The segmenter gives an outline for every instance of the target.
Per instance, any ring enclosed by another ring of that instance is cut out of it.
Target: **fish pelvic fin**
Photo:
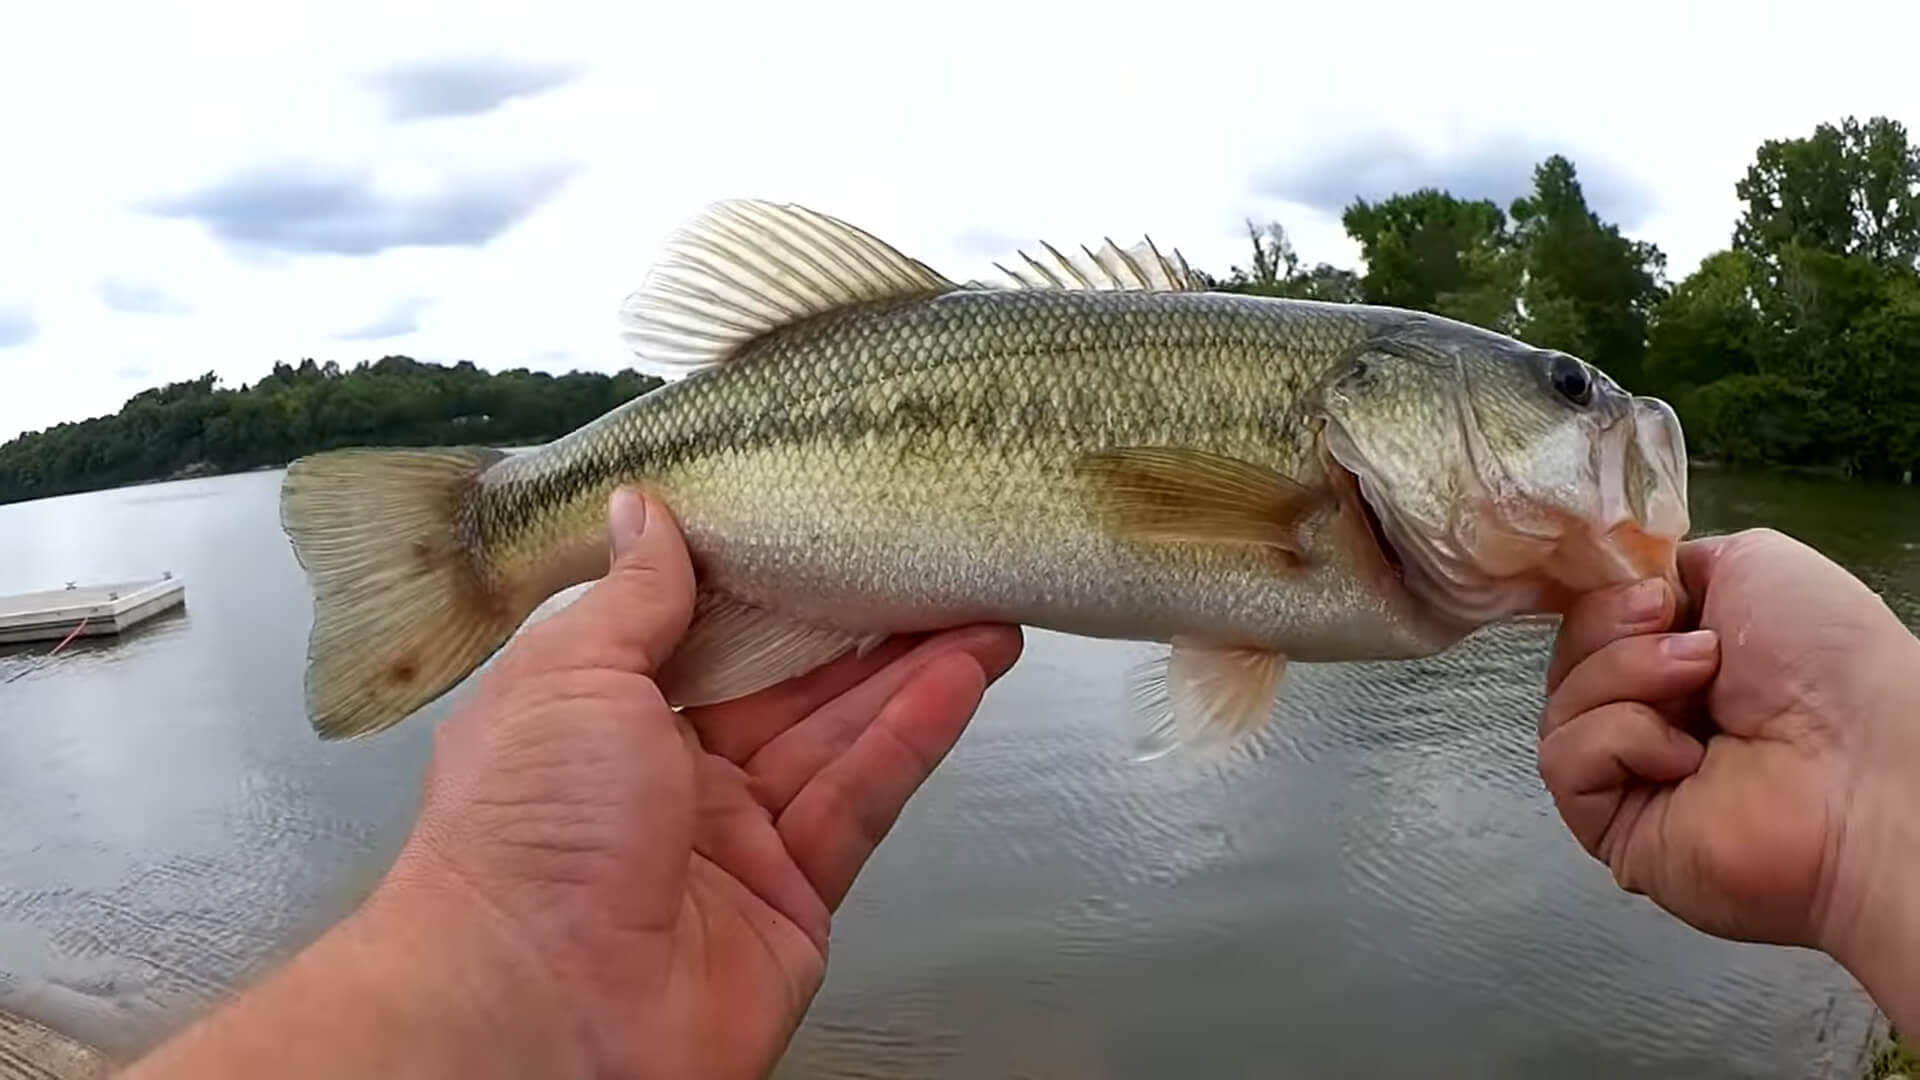
[[[643,370],[665,379],[677,379],[726,361],[748,342],[786,324],[859,303],[937,294],[958,288],[940,274],[854,226],[807,208],[749,199],[717,201],[669,238],[664,254],[640,289],[627,296],[620,312],[621,334]]]
[[[1255,648],[1218,646],[1188,638],[1176,638],[1165,661],[1144,664],[1133,671],[1132,702],[1138,727],[1134,755],[1142,761],[1161,757],[1177,749],[1219,750],[1264,726],[1270,720],[1287,664],[1284,654]]]
[[[1295,532],[1300,519],[1325,495],[1264,466],[1209,452],[1178,447],[1142,446],[1116,448],[1084,454],[1075,461],[1076,472],[1087,482],[1098,514],[1116,535],[1144,542],[1264,546],[1297,560],[1305,550]]]
[[[704,589],[699,595],[689,628],[660,672],[658,681],[666,698],[674,707],[693,707],[736,699],[811,671],[850,652],[866,653],[885,639],[885,634],[862,635],[797,621]]]
[[[335,740],[382,732],[455,685],[500,647],[526,615],[485,573],[460,534],[477,475],[505,455],[486,447],[411,450],[340,450],[298,459],[288,468],[281,490],[281,522],[313,592],[314,614],[304,688],[310,722],[322,739]]]

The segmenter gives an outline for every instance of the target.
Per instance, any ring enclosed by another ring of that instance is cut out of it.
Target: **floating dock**
[[[79,637],[117,634],[185,602],[185,585],[169,573],[157,579],[91,586],[69,585],[62,589],[0,597],[0,645],[47,640],[63,641]]]
[[[109,1062],[98,1052],[25,1018],[0,1011],[0,1080],[105,1080],[110,1071]]]

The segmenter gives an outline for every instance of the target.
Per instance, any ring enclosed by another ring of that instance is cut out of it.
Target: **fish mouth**
[[[1631,397],[1627,417],[1601,436],[1597,457],[1601,489],[1593,527],[1567,545],[1565,556],[1555,568],[1568,588],[1580,591],[1651,577],[1662,577],[1686,603],[1677,567],[1678,545],[1691,530],[1685,436],[1676,413],[1665,401],[1649,396]]]

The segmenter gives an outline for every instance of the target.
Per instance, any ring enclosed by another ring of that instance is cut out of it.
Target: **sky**
[[[1215,273],[1245,261],[1247,220],[1281,222],[1306,261],[1360,265],[1337,220],[1348,201],[1432,185],[1506,204],[1548,153],[1572,157],[1598,212],[1666,251],[1675,280],[1727,240],[1738,209],[1734,186],[1761,140],[1806,135],[1818,122],[1885,113],[1920,130],[1920,98],[1907,53],[1920,34],[1920,6],[1837,2],[1393,3],[1314,5],[1212,3],[1141,8],[1130,17],[1115,3],[675,4],[412,2],[96,4],[13,4],[0,22],[0,437],[113,411],[137,390],[213,370],[233,386],[305,357],[349,364],[391,353],[498,368],[616,370],[629,364],[615,316],[670,232],[714,199],[745,196],[799,202],[863,227],[956,279],[986,275],[1017,248],[1151,238]]]

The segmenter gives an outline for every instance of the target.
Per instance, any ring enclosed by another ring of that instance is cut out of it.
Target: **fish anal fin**
[[[1305,486],[1269,468],[1211,452],[1175,447],[1141,446],[1096,451],[1078,458],[1075,469],[1087,482],[1099,513],[1117,535],[1148,542],[1265,546],[1297,559],[1304,554],[1296,533],[1299,520],[1325,497],[1325,492]]]
[[[667,700],[676,707],[692,707],[736,699],[813,670],[850,652],[868,652],[884,635],[862,635],[799,621],[736,600],[715,591],[701,591],[689,629],[659,673],[658,681]]]
[[[1132,696],[1137,727],[1136,756],[1145,761],[1178,749],[1220,749],[1264,726],[1270,720],[1287,664],[1283,653],[1249,647],[1216,645],[1189,638],[1176,638],[1164,662],[1150,662],[1135,669]]]
[[[957,286],[921,263],[850,224],[803,207],[749,199],[717,201],[669,238],[664,253],[639,290],[628,296],[620,311],[622,335],[644,371],[670,380],[725,362],[748,342],[784,325],[854,304],[950,291]]]

